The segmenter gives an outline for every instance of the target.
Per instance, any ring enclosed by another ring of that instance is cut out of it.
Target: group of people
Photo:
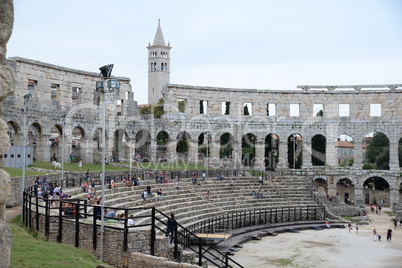
[[[150,185],[147,185],[144,191],[141,195],[141,196],[143,200],[143,204],[145,205],[147,201],[147,199],[154,199],[155,203],[159,201],[157,200],[162,200],[162,189],[158,189],[154,192],[152,193],[151,189],[152,189]]]
[[[53,187],[48,183],[48,179],[46,176],[41,180],[38,176],[36,179],[34,185],[34,196],[39,197],[41,197],[47,200],[53,201],[55,202],[51,202],[51,206],[56,205],[58,205],[58,199],[64,199],[69,198],[72,196],[65,193],[63,193],[61,185],[56,185]]]
[[[380,235],[374,227],[373,232],[374,242],[376,242],[377,238],[378,238],[379,243],[381,240],[381,233]],[[391,242],[392,238],[392,230],[393,229],[389,228],[386,233],[387,241],[390,242]]]
[[[128,216],[126,220],[125,214],[124,212],[120,213],[119,214],[117,209],[106,209],[104,217],[106,222],[113,223],[125,224],[126,221],[127,223],[128,228],[129,227],[134,225],[133,215]],[[96,211],[95,209],[95,215],[96,213],[98,219],[100,219],[102,210],[101,211],[101,207],[97,207]]]

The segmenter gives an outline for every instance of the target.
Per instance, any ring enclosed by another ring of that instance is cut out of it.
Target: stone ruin
[[[2,109],[3,107],[2,102],[4,98],[13,93],[14,83],[14,74],[13,70],[5,65],[6,59],[6,45],[11,35],[13,27],[14,17],[13,0],[0,0],[0,117],[2,114]],[[2,249],[0,252],[0,267],[7,267],[10,265],[11,247],[11,231],[6,222],[5,221],[5,207],[10,191],[10,178],[7,172],[0,168],[0,248]],[[5,122],[0,119],[0,156],[7,152],[10,146],[9,137],[7,133],[8,128]],[[0,158],[0,166],[2,166],[2,158]]]

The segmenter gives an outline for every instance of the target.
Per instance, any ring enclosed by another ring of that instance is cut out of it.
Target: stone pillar
[[[334,176],[327,176],[327,183],[328,195],[331,196],[336,196],[337,192],[336,185],[336,181],[334,181]]]
[[[85,139],[84,142],[81,143],[81,158],[84,164],[85,163],[93,163],[93,154],[92,141]],[[67,150],[65,150],[65,155],[64,157],[66,163],[66,160],[69,161],[69,156]]]
[[[255,144],[255,159],[254,168],[257,169],[265,169],[264,163],[265,157],[265,140],[257,140]]]
[[[198,164],[198,140],[197,140],[192,139],[188,141],[189,143],[188,158],[188,162]]]
[[[363,160],[362,149],[362,141],[355,141],[354,154],[354,161],[353,168],[355,169],[359,169],[361,170],[363,165],[362,164]]]
[[[355,184],[354,191],[354,204],[357,206],[362,204],[364,205],[365,203],[363,191],[363,187],[359,187],[356,185]]]
[[[332,137],[328,137],[326,141],[326,167],[334,168],[338,165],[337,160],[337,151],[335,147],[334,142],[331,142],[336,139]]]
[[[40,139],[39,137],[36,145],[36,149],[34,146],[36,161],[41,162],[49,162],[51,157],[51,148],[49,143],[50,135],[41,135]]]
[[[156,161],[157,148],[156,139],[152,138],[151,137],[150,146],[149,144],[150,151],[149,153],[150,157],[150,161]]]
[[[390,147],[389,154],[389,164],[390,170],[399,172],[400,170],[399,163],[398,150],[398,146],[399,146],[398,142],[395,142],[391,143],[390,141],[390,144],[389,149]]]
[[[400,199],[399,188],[394,188],[390,190],[390,204],[389,204],[392,209],[393,204],[398,204],[400,203]]]
[[[220,141],[211,140],[210,144],[209,145],[210,154],[209,155],[209,163],[213,166],[217,168],[219,168],[220,160]]]
[[[303,169],[307,169],[312,167],[312,155],[311,157],[312,150],[311,145],[311,141],[303,140],[303,144],[302,161],[302,167]]]
[[[289,168],[288,157],[288,144],[286,140],[284,141],[280,141],[279,144],[279,148],[278,161],[277,168],[284,169],[285,169]]]
[[[175,139],[169,139],[169,140],[166,145],[166,150],[167,148],[166,155],[168,162],[176,162],[177,160],[177,152],[176,154],[177,140]]]
[[[241,139],[240,137],[240,141],[235,140],[233,143],[232,158],[233,163],[234,167],[234,169],[242,169],[243,166],[242,161],[242,151],[241,144],[242,146]]]

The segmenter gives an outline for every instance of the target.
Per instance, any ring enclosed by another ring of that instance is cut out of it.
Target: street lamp
[[[132,179],[132,164],[133,160],[132,156],[133,152],[135,155],[135,135],[134,135],[135,133],[133,129],[134,127],[132,124],[131,129],[131,136],[132,136],[130,140],[131,141],[130,148],[130,155],[129,159],[130,163],[130,179]],[[134,150],[133,148],[134,146]]]
[[[206,132],[207,140],[207,145],[206,152],[207,158],[206,173],[206,177],[208,177],[208,172],[209,158],[209,154],[208,149],[209,151],[209,145],[211,136],[209,132]]]
[[[96,81],[96,91],[102,94],[102,179],[101,177],[102,182],[101,197],[102,195],[101,210],[101,230],[100,253],[100,261],[103,262],[104,234],[104,214],[105,200],[104,196],[105,180],[105,158],[106,158],[105,154],[106,134],[106,107],[105,103],[106,87],[105,82],[111,75],[112,70],[114,65],[110,64],[100,67],[99,70],[101,71],[100,76],[102,77],[102,81]],[[109,80],[107,85],[109,93],[113,93],[115,89],[119,89],[121,83],[117,80]]]
[[[24,195],[25,183],[26,163],[26,119],[27,109],[28,111],[27,105],[29,100],[32,96],[31,91],[28,91],[28,94],[24,95],[24,106],[22,110],[23,112],[23,158],[22,166],[23,164],[22,171],[22,200],[21,204],[22,208],[22,211],[24,211],[23,206],[24,208]],[[21,217],[22,222],[24,218],[25,217]]]
[[[62,151],[61,164],[62,170],[61,177],[61,181],[63,184],[64,176],[64,154],[65,154],[64,150],[64,146],[65,138],[64,140],[65,134],[65,124],[66,126],[65,120],[66,114],[63,114],[62,117],[62,123],[61,121],[62,127]]]

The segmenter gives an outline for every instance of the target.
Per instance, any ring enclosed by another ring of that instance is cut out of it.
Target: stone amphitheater
[[[399,207],[401,186],[398,145],[402,136],[401,84],[371,85],[301,85],[295,90],[265,90],[222,88],[170,84],[170,44],[165,43],[160,22],[153,42],[148,44],[148,84],[149,104],[155,104],[162,98],[164,114],[160,118],[142,114],[135,100],[129,78],[117,76],[111,78],[120,81],[120,90],[112,94],[105,94],[105,103],[95,89],[100,74],[19,57],[6,58],[6,44],[11,34],[13,22],[12,0],[0,1],[0,32],[0,48],[2,118],[0,125],[2,162],[16,165],[22,157],[32,161],[49,162],[51,158],[81,160],[86,163],[100,163],[104,147],[108,159],[127,161],[134,155],[141,155],[143,160],[155,162],[159,160],[200,164],[210,169],[206,180],[194,185],[189,182],[190,177],[179,173],[181,189],[175,189],[176,176],[172,176],[169,184],[161,184],[145,177],[141,186],[125,187],[120,181],[129,174],[107,174],[106,206],[134,217],[135,226],[129,228],[126,223],[106,223],[104,234],[95,213],[95,206],[86,203],[80,187],[83,179],[78,173],[67,174],[61,182],[59,174],[50,176],[51,185],[61,184],[66,193],[72,194],[72,199],[62,200],[58,203],[32,196],[34,179],[29,177],[23,205],[23,220],[26,225],[44,234],[51,240],[74,245],[99,256],[101,249],[105,254],[104,261],[118,267],[193,267],[197,266],[244,267],[230,259],[230,248],[251,239],[286,231],[290,228],[321,228],[325,220],[339,221],[338,215],[360,215],[359,206],[383,199],[386,206]],[[8,175],[0,169],[0,230],[4,235],[0,243],[5,250],[0,254],[0,266],[8,267],[11,234],[4,220],[5,205],[17,205],[20,198],[21,179],[13,179],[11,183]],[[389,141],[389,164],[386,170],[363,170],[364,152],[368,137],[373,133],[383,133]],[[353,143],[353,165],[342,166],[336,142],[345,137]],[[168,215],[173,211],[178,219],[177,238],[172,248],[164,236]],[[150,200],[142,204],[141,193],[148,184],[154,189],[163,189],[163,199],[157,202]],[[23,145],[23,106],[27,106],[27,155],[13,152]],[[103,103],[106,107],[106,142],[101,141],[102,125],[101,114]],[[372,179],[382,179],[389,186],[380,190],[367,183]],[[211,234],[229,235],[217,243],[209,243],[217,237]],[[238,237],[256,230],[261,232],[238,241]],[[259,184],[255,171],[264,176],[264,185]],[[263,198],[255,198],[253,190],[263,191]],[[216,178],[219,172],[227,174],[222,181]],[[112,179],[118,183],[117,189],[110,186]],[[67,213],[66,205],[72,206],[73,212]],[[204,194],[210,190],[210,199]],[[203,240],[201,234],[210,236]]]

